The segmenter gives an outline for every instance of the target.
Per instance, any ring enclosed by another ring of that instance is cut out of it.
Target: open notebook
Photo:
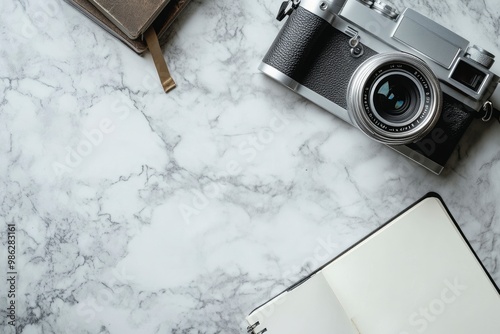
[[[466,240],[442,201],[437,194],[430,194],[323,267],[258,308],[247,317],[249,333],[288,334],[468,334],[500,334],[500,292]]]

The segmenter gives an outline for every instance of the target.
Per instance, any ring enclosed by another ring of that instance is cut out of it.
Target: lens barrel
[[[349,116],[353,124],[370,137],[379,142],[390,145],[403,145],[418,141],[428,133],[435,125],[439,119],[442,107],[442,94],[438,80],[428,66],[419,58],[410,54],[399,52],[375,55],[367,60],[356,69],[349,83],[346,96]]]

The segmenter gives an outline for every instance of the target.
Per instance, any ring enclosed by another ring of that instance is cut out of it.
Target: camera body
[[[465,39],[411,9],[406,9],[401,13],[380,1],[364,0],[291,0],[282,4],[278,18],[289,16],[259,67],[261,71],[299,94],[356,127],[373,139],[387,145],[435,173],[439,174],[472,120],[493,105],[489,100],[497,88],[499,77],[489,70],[494,61],[494,55],[470,43]]]

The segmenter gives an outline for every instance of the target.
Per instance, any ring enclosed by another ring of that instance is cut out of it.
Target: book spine
[[[256,329],[260,324],[260,322],[258,320],[257,322],[247,327],[247,333],[250,334],[262,334],[267,332],[267,329],[265,328],[262,329],[257,332],[258,329]]]

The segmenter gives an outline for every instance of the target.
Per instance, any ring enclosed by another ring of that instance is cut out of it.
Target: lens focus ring
[[[420,140],[435,126],[440,116],[442,105],[442,94],[438,80],[427,65],[419,58],[406,53],[387,53],[373,56],[360,65],[351,78],[347,92],[347,101],[349,116],[353,124],[373,139],[382,143],[390,145],[405,145]]]

